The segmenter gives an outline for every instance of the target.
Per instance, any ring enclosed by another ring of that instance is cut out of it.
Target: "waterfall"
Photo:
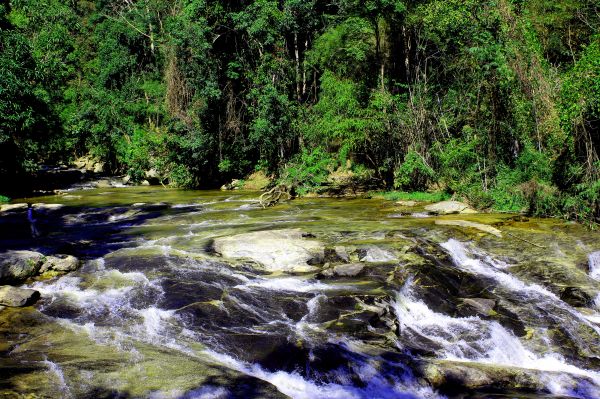
[[[591,253],[588,258],[589,262],[589,273],[590,277],[596,280],[600,281],[600,251],[596,251],[596,252]]]

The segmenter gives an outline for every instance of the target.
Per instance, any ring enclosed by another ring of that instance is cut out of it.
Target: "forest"
[[[0,177],[3,183],[0,194],[7,194],[44,165],[66,164],[88,154],[104,162],[109,173],[126,175],[138,182],[149,169],[157,171],[163,184],[189,188],[210,188],[260,170],[301,193],[318,192],[324,185],[347,184],[382,191],[439,193],[460,198],[481,209],[519,211],[591,222],[600,221],[600,6],[596,0],[231,0],[4,0],[0,2]]]

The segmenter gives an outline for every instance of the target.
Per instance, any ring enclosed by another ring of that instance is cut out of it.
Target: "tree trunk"
[[[296,96],[298,101],[301,101],[301,93],[300,70],[300,62],[299,55],[298,40],[298,36],[297,32],[294,32],[294,43],[295,65],[295,72],[296,92]]]

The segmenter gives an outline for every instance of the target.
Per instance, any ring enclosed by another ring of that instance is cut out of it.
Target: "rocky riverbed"
[[[62,195],[16,201],[38,203],[30,218],[26,206],[11,206],[0,212],[0,281],[0,301],[7,290],[13,290],[12,302],[0,310],[0,397],[129,398],[529,398],[537,397],[600,398],[600,234],[573,223],[510,215],[478,214],[460,204],[404,204],[381,200],[300,199],[262,210],[254,192],[184,191],[152,187],[132,187],[70,191]],[[31,218],[38,236],[32,238]]]

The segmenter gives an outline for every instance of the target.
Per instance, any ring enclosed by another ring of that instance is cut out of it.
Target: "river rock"
[[[26,203],[18,203],[16,204],[8,204],[0,205],[0,212],[8,212],[23,211],[27,210],[28,206]]]
[[[93,164],[93,169],[92,169],[94,173],[103,173],[104,171],[105,163],[103,162],[97,162]]]
[[[55,255],[46,257],[46,261],[42,265],[39,271],[41,273],[43,273],[50,270],[62,272],[74,271],[78,268],[80,264],[79,260],[75,257],[71,255]]]
[[[426,365],[423,370],[423,376],[434,388],[457,390],[467,389],[473,392],[489,392],[493,391],[508,392],[544,392],[547,388],[547,381],[559,381],[565,392],[576,392],[578,387],[592,384],[589,377],[578,375],[571,375],[555,371],[543,371],[475,362],[436,360]],[[476,395],[472,397],[488,397],[487,394],[483,396]]]
[[[62,204],[54,203],[50,204],[42,203],[37,203],[32,205],[32,208],[37,212],[43,212],[43,213],[57,210],[62,208],[65,206]]]
[[[339,276],[340,277],[355,277],[359,275],[364,271],[365,265],[360,263],[352,263],[348,264],[340,264],[324,270],[318,275],[318,278]]]
[[[358,250],[359,254],[359,260],[362,262],[374,263],[385,262],[389,262],[398,260],[396,256],[388,250],[375,246],[368,246]]]
[[[357,276],[362,273],[365,267],[364,264],[358,263],[353,263],[349,264],[343,264],[334,266],[333,269],[334,274],[343,277],[353,277]]]
[[[0,254],[0,283],[4,283],[21,282],[34,275],[37,274],[44,260],[44,255],[38,252],[21,250],[19,251],[10,251]]]
[[[493,308],[495,307],[495,301],[491,299],[481,298],[461,298],[462,302],[458,307],[460,312],[462,316],[481,316],[488,317],[494,314]]]
[[[261,231],[241,234],[225,237],[221,237],[214,240],[213,248],[218,253],[227,258],[247,258],[255,261],[264,266],[266,270],[273,272],[279,271],[290,272],[309,272],[318,269],[314,265],[322,262],[324,257],[324,245],[315,240],[305,239],[302,231],[298,229]]]
[[[463,214],[478,213],[468,205],[464,203],[457,201],[443,201],[437,203],[431,204],[424,207],[424,209],[434,214],[454,214],[456,213]]]
[[[467,221],[463,220],[436,220],[434,224],[441,225],[454,226],[471,228],[485,232],[494,235],[498,237],[502,237],[501,231],[491,226],[485,224],[474,222]]]
[[[41,294],[36,290],[19,288],[11,286],[0,286],[0,305],[11,307],[19,307],[26,306],[32,304],[38,300]]]
[[[238,179],[234,179],[229,183],[227,183],[220,187],[222,188],[219,188],[223,191],[235,190],[239,190],[240,189],[242,185],[242,181],[241,181]]]

